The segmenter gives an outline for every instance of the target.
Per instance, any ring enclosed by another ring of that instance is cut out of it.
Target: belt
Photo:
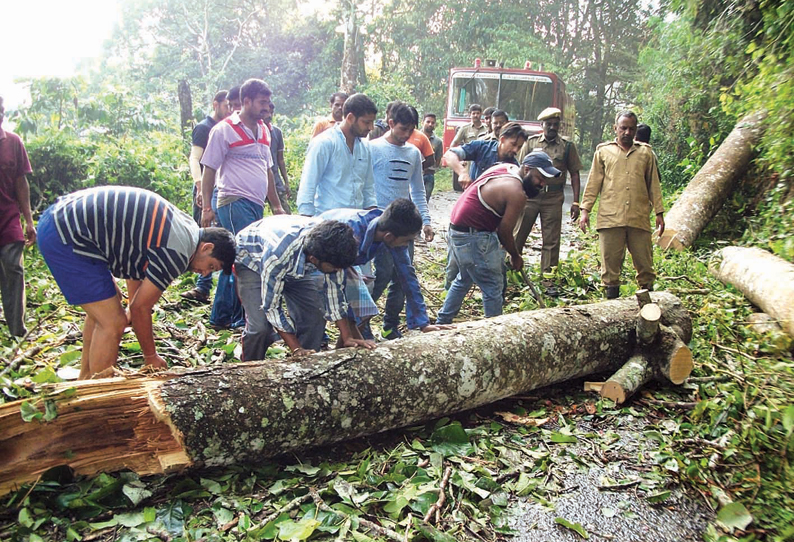
[[[469,233],[486,232],[490,230],[482,230],[475,228],[467,226],[462,226],[451,223],[449,225],[449,229],[460,232]]]
[[[554,192],[563,191],[565,186],[564,184],[562,185],[548,185],[544,186],[541,190],[541,192]]]

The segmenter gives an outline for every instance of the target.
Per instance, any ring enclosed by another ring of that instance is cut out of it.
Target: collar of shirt
[[[616,137],[616,139],[609,142],[610,145],[616,145],[620,151],[620,152],[624,152],[627,156],[633,152],[639,149],[642,145],[637,141],[633,141],[631,148],[627,151],[622,147]]]
[[[236,125],[240,125],[243,129],[250,133],[251,131],[243,122],[240,116],[240,111],[235,111],[228,117],[230,122]],[[253,140],[259,140],[260,136],[258,127],[260,125],[257,121],[257,128],[253,134]]]

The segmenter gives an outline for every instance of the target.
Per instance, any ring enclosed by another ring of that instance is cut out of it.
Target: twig
[[[698,377],[688,377],[686,381],[688,383],[695,383],[718,382],[724,382],[732,380],[730,377],[723,375],[710,375],[712,376]]]
[[[701,286],[703,285],[696,282],[686,275],[681,275],[679,276],[671,276],[659,277],[658,281],[659,280],[670,281],[684,280],[695,286]]]
[[[687,289],[675,288],[666,289],[668,292],[679,295],[707,295],[713,291],[706,289]]]
[[[671,408],[690,409],[694,409],[698,403],[696,402],[684,402],[668,401],[646,398],[638,400],[638,402],[648,405],[657,405],[666,407]]]
[[[171,537],[167,531],[156,529],[153,525],[146,528],[146,532],[163,541],[164,542],[171,542]]]
[[[614,485],[599,485],[597,489],[604,491],[617,491],[629,488],[638,485],[642,483],[642,479],[638,479],[633,481],[613,484]]]
[[[297,497],[288,503],[266,517],[258,523],[255,529],[262,528],[270,522],[279,517],[282,513],[290,511],[296,508],[301,504],[313,498],[312,495],[308,493],[302,496]],[[236,521],[240,521],[238,517]]]
[[[356,518],[360,525],[376,533],[380,536],[384,536],[398,542],[403,542],[403,537],[398,533],[359,516]],[[309,487],[309,493],[320,511],[321,510],[348,518],[348,515],[340,511],[333,509],[324,502],[317,491],[315,487]]]
[[[729,347],[724,346],[714,342],[710,342],[713,346],[721,350],[743,356],[752,361],[758,361],[759,358],[757,358],[751,355]]]
[[[430,508],[424,518],[424,523],[429,523],[432,516],[435,515],[436,523],[437,525],[439,521],[439,514],[440,510],[444,505],[446,501],[446,495],[445,490],[452,473],[452,467],[447,465],[439,487],[439,497],[435,503]]]

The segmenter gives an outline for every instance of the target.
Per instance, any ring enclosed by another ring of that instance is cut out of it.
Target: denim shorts
[[[37,230],[37,241],[40,252],[68,303],[72,305],[83,305],[89,303],[106,300],[117,295],[116,284],[106,262],[74,253],[72,244],[63,244],[52,216],[50,207],[40,217]]]

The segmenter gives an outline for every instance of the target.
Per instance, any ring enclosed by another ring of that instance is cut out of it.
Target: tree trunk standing
[[[20,401],[0,406],[0,492],[32,479],[48,468],[67,463],[81,475],[130,468],[142,475],[196,465],[222,465],[256,461],[269,456],[371,434],[470,409],[537,388],[594,373],[617,370],[636,350],[636,300],[624,299],[567,308],[555,308],[508,315],[459,325],[455,330],[420,335],[382,345],[373,351],[349,349],[322,353],[294,361],[230,364],[148,378],[79,383],[75,395],[57,400],[58,417],[50,423],[24,423],[20,416]],[[676,297],[663,292],[652,294],[663,313],[662,322],[682,329],[687,342],[691,337],[691,322],[688,312]],[[124,387],[124,394],[115,393],[117,385]]]
[[[712,256],[709,267],[711,273],[724,283],[731,284],[741,291],[745,297],[778,322],[782,329],[794,338],[794,265],[762,249],[741,247],[727,247],[718,251]]]
[[[181,126],[183,130],[191,127],[193,119],[193,112],[191,91],[188,82],[183,79],[178,82],[178,95],[180,107],[181,122]]]
[[[346,7],[348,8],[344,31],[344,46],[341,73],[340,89],[348,94],[353,94],[358,84],[358,75],[359,63],[358,54],[360,49],[359,40],[359,33],[360,31],[357,18],[357,7],[354,0],[349,0]]]
[[[766,110],[747,115],[739,122],[714,154],[689,183],[665,217],[665,232],[656,242],[664,249],[673,248],[679,251],[691,246],[708,223],[720,209],[733,190],[736,182],[745,172],[754,154],[754,148],[760,140],[764,130],[762,123],[767,115]]]

